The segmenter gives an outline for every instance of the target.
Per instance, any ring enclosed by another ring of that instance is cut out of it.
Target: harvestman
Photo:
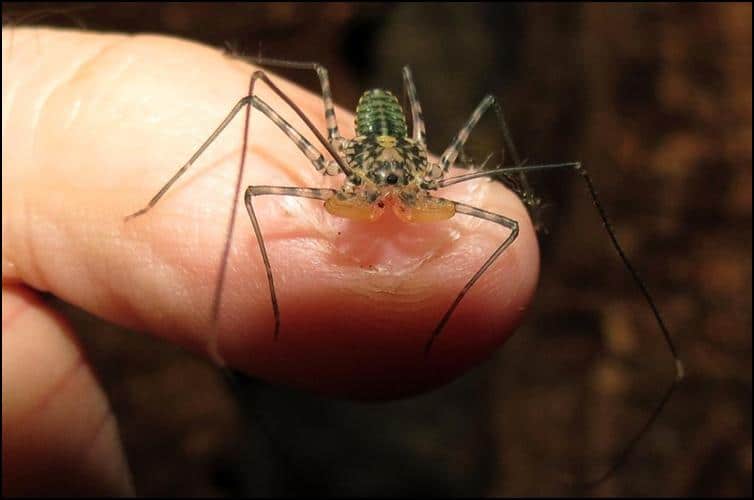
[[[265,266],[275,322],[274,337],[278,339],[280,328],[280,313],[269,259],[252,201],[255,196],[270,195],[300,197],[323,201],[325,209],[332,215],[369,223],[379,218],[386,208],[391,208],[400,220],[409,223],[428,223],[446,220],[458,213],[496,223],[508,230],[508,235],[461,290],[429,336],[423,350],[427,355],[466,293],[498,258],[516,239],[519,230],[517,221],[500,214],[432,195],[434,190],[477,178],[555,168],[573,168],[584,180],[589,193],[615,249],[650,307],[675,362],[675,378],[645,423],[627,444],[606,472],[590,483],[597,484],[607,478],[623,461],[659,415],[684,375],[683,364],[656,305],[646,286],[626,256],[597,197],[591,178],[580,162],[524,166],[520,161],[504,119],[501,103],[492,95],[485,96],[436,163],[429,161],[423,116],[410,69],[406,65],[402,71],[404,91],[409,97],[413,131],[409,138],[406,116],[396,97],[388,90],[372,89],[362,94],[356,109],[356,137],[347,140],[339,133],[327,70],[318,63],[304,63],[262,58],[249,58],[259,65],[314,70],[320,81],[328,138],[323,136],[299,107],[260,70],[255,71],[250,80],[248,93],[238,101],[226,117],[191,157],[156,194],[145,207],[128,216],[126,221],[149,211],[220,134],[242,108],[246,108],[242,152],[238,172],[232,210],[211,310],[212,323],[217,321],[246,156],[251,107],[263,113],[295,144],[321,174],[330,176],[345,175],[345,180],[340,189],[280,186],[247,186],[244,200]],[[505,145],[513,160],[514,166],[483,170],[446,178],[448,172],[457,159],[473,129],[490,108],[495,111]],[[253,92],[257,80],[265,82],[301,119],[331,156],[329,160],[289,123]]]

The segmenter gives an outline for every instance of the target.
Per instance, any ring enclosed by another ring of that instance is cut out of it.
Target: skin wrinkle
[[[114,283],[108,282],[107,289],[111,291],[107,301],[109,310],[113,310],[129,319],[125,324],[130,328],[145,332],[154,331],[159,326],[169,326],[171,330],[179,326],[173,318],[173,302],[163,302],[161,309],[162,314],[149,316],[144,314],[149,310],[142,307],[138,307],[131,296],[122,294],[120,288],[114,288]],[[169,283],[170,297],[176,297],[174,289],[178,280],[176,274],[181,267],[166,263],[166,259],[161,257],[161,252],[153,250],[156,240],[153,239],[150,243],[142,246],[150,249],[144,258],[149,264],[149,268],[155,270],[156,274],[164,277],[166,269],[171,271],[171,279],[165,280]],[[186,296],[183,292],[180,296]],[[101,283],[105,281],[97,280]]]
[[[51,82],[50,90],[42,98],[31,122],[31,130],[35,130],[37,134],[40,133],[39,120],[50,101],[51,97],[63,88],[74,83],[78,76],[80,76],[82,69],[91,66],[101,58],[101,55],[109,51],[113,46],[117,46],[121,40],[102,46],[95,54],[87,55],[74,67],[69,69],[70,72],[66,75],[61,75],[59,80]],[[36,133],[32,144],[32,157],[35,157],[36,145]]]
[[[104,55],[112,51],[120,45],[124,44],[125,40],[111,43],[109,46],[103,46],[99,53],[92,55],[88,61],[84,61],[75,71],[64,85],[75,85],[78,79],[82,77],[89,68],[93,66],[96,67],[97,59],[104,59]],[[110,80],[113,82],[119,81],[121,76],[128,71],[129,66],[133,64],[133,57],[125,57],[121,65],[111,72]],[[82,99],[77,99],[72,107],[74,111],[68,116],[61,128],[65,130],[72,128],[76,121],[80,113]],[[87,96],[91,101],[93,96]]]
[[[430,264],[451,254],[457,241],[461,236],[456,237],[443,238],[444,242],[420,258],[410,267],[398,271],[378,269],[374,271],[383,274],[389,272],[387,283],[381,285],[377,282],[371,281],[368,291],[377,294],[383,294],[408,297],[422,294],[415,288],[407,287],[412,281],[412,274],[423,266]],[[507,252],[500,256],[493,266],[502,265],[515,268],[518,262],[512,253]],[[473,267],[477,268],[481,265],[505,238],[501,237],[490,250],[482,258],[479,264]],[[464,270],[463,274],[453,269],[451,274],[467,280],[470,278]],[[466,217],[482,224],[486,222],[494,225],[492,221],[485,221],[466,216],[461,213],[456,216]],[[502,263],[511,259],[515,259],[513,265]],[[391,281],[398,280],[393,286],[389,286]],[[498,229],[508,230],[495,224]],[[472,289],[479,287],[479,281]],[[477,200],[484,195],[477,195]],[[426,284],[423,288],[431,285]]]
[[[93,429],[85,439],[82,439],[82,444],[80,448],[80,455],[83,461],[91,455],[95,451],[97,443],[100,437],[105,436],[105,431],[113,428],[117,429],[117,421],[110,405],[106,405],[102,415],[98,421],[92,428]]]
[[[9,255],[6,249],[13,248],[12,246],[3,245],[3,250],[2,254],[3,262],[3,284],[13,281],[22,281],[18,275],[18,280],[15,279],[19,269],[12,255]],[[11,121],[16,101],[16,91],[14,91],[22,85],[17,85],[11,89],[12,95],[3,94],[3,108],[9,109],[6,115],[4,112],[3,129],[3,150],[6,150],[5,136],[6,123]],[[3,216],[3,240],[12,237],[13,230],[10,226],[10,219]],[[9,62],[6,55],[3,59],[3,77],[5,78],[7,72],[5,67]],[[25,201],[25,197],[21,196],[24,200],[22,204],[22,213],[29,214]],[[30,247],[29,242],[30,234],[26,232],[27,249]],[[3,183],[6,183],[6,169],[3,167]],[[13,280],[9,279],[8,275],[9,273],[13,276]],[[3,85],[3,89],[6,89],[5,79]],[[2,210],[5,212],[5,203]],[[37,266],[32,267],[38,270]],[[12,36],[13,30],[10,36]]]
[[[383,269],[367,267],[350,252],[343,251],[337,247],[331,235],[321,230],[318,225],[314,225],[320,236],[313,238],[323,244],[318,250],[329,262],[327,266],[340,267],[347,265],[360,271],[355,278],[351,278],[346,281],[349,294],[358,294],[366,297],[386,294],[386,295],[411,297],[421,295],[421,290],[431,285],[411,286],[415,272],[426,264],[445,257],[448,249],[452,249],[457,238],[442,236],[442,241],[430,252],[423,252],[421,256],[413,259],[409,266],[404,266],[397,270],[394,265]],[[281,234],[280,230],[272,232],[263,232],[267,241],[282,240],[293,236],[299,229],[293,229]],[[273,273],[285,264],[284,258],[279,264],[273,260]],[[500,242],[496,242],[478,266],[491,254]],[[461,278],[469,278],[464,271],[462,275],[454,271]],[[396,219],[390,222],[396,224],[406,224]],[[501,256],[501,263],[505,257]],[[255,249],[257,244],[252,244]],[[304,236],[294,238],[299,239]]]
[[[83,402],[91,409],[97,409],[96,413],[92,412],[85,416],[87,420],[96,423],[85,429],[73,423],[75,441],[56,451],[64,452],[66,456],[75,461],[76,465],[69,464],[73,473],[88,472],[92,470],[96,473],[103,471],[102,456],[93,462],[100,437],[109,441],[113,439],[118,443],[117,421],[108,402],[104,397],[83,356],[79,356],[73,367],[64,374],[60,378],[38,404],[9,423],[9,426],[17,426],[22,429],[14,438],[15,443],[22,441],[25,432],[30,438],[36,440],[37,428],[47,432],[51,431],[49,425],[56,425],[45,412],[45,408],[51,407],[58,398],[67,410],[72,411],[69,407],[75,396],[69,387],[81,388],[75,384],[82,384],[92,387],[83,396]],[[130,478],[126,469],[126,478],[108,476],[112,474],[119,475],[118,471],[105,466],[107,474],[98,478],[123,483],[130,484]],[[105,442],[105,448],[98,451],[108,460],[110,443]],[[124,461],[123,455],[115,458],[116,463]],[[92,418],[97,412],[102,414]],[[111,433],[104,432],[111,429]],[[34,424],[35,420],[41,423]]]
[[[443,238],[443,242],[439,244],[430,252],[426,252],[415,260],[411,265],[405,266],[400,269],[392,269],[377,265],[363,269],[365,265],[352,256],[340,251],[339,253],[349,258],[349,261],[370,275],[376,275],[384,280],[378,281],[373,278],[368,281],[368,286],[362,290],[357,286],[353,286],[353,292],[362,294],[366,296],[373,295],[388,295],[407,298],[421,295],[421,291],[431,286],[429,283],[420,286],[416,285],[411,286],[415,273],[427,265],[442,259],[448,254],[447,250],[452,249],[456,239],[451,237]]]
[[[48,93],[37,97],[42,100],[35,106],[30,128],[34,133],[32,140],[30,157],[34,159],[38,135],[43,132],[39,125],[41,116],[46,112],[52,97],[61,89],[73,82],[81,69],[97,60],[100,56],[118,43],[112,43],[102,47],[96,53],[87,56],[66,75],[59,75],[60,79],[51,82]],[[36,283],[36,288],[45,291],[50,290],[49,280],[45,278],[45,274],[39,264],[39,254],[36,250],[33,228],[35,224],[31,221],[34,217],[28,206],[29,197],[21,195],[23,208],[26,217],[20,218],[25,221],[28,229],[22,232],[27,236],[27,247],[32,275],[36,275],[37,279],[23,281]],[[12,257],[8,257],[3,251],[3,259],[9,261],[3,265],[3,271],[18,271],[19,268]],[[13,121],[12,114],[15,101],[11,100],[8,104],[12,107],[7,119],[9,123]],[[6,65],[10,64],[10,59],[7,55],[5,61]],[[11,29],[9,34],[11,38],[16,31]],[[4,107],[6,104],[6,96],[4,95]],[[4,274],[2,282],[6,282]],[[32,159],[29,164],[35,164]],[[11,220],[16,220],[10,217],[8,224]],[[15,231],[9,230],[10,234]]]
[[[3,66],[2,70],[3,84],[3,89],[8,91],[3,96],[3,104],[4,112],[3,129],[5,131],[6,121],[10,121],[14,107],[16,94],[19,88],[23,88],[23,82],[12,79],[7,74],[11,72],[6,68],[10,63],[12,56],[12,51],[14,44],[13,40],[15,32],[15,30],[10,30],[7,53],[3,53]],[[15,80],[16,84],[9,87],[7,82],[12,82]],[[3,134],[3,148],[5,148],[5,134]],[[5,33],[6,28],[3,28],[3,33]],[[4,118],[7,116],[7,120]]]
[[[145,309],[131,305],[132,299],[128,296],[123,296],[118,288],[112,288],[112,284],[108,282],[108,289],[112,291],[109,303],[114,304],[121,313],[128,311],[128,316],[132,321],[129,326],[147,331],[153,331],[160,326],[169,326],[171,331],[180,329],[180,323],[175,319],[177,315],[173,314],[176,301],[162,302],[162,315],[151,318],[144,316]],[[182,266],[171,262],[172,256],[168,256],[158,248],[161,243],[159,239],[152,239],[141,247],[149,247],[149,254],[145,258],[151,269],[155,269],[157,274],[164,277],[169,273],[169,278],[162,280],[170,284],[168,290],[172,299],[179,295],[183,297],[192,297],[192,294],[184,292],[193,287],[185,280],[180,278],[187,275]],[[190,345],[188,346],[198,352],[202,352],[201,339],[191,338],[186,338]],[[201,294],[195,294],[200,296],[196,309],[207,309],[207,319],[209,316],[209,306],[201,301]],[[174,291],[180,282],[183,292],[178,293]],[[189,301],[184,298],[184,303]]]
[[[65,83],[65,85],[75,85],[79,79],[83,79],[87,72],[94,68],[94,73],[98,75],[101,71],[97,68],[109,53],[119,50],[129,42],[134,36],[129,35],[121,37],[102,47],[98,53],[92,55],[78,66]],[[120,81],[122,77],[134,62],[133,55],[123,59],[123,62],[115,70],[109,69],[108,72],[109,77],[112,82]]]
[[[48,391],[41,396],[37,402],[20,415],[14,419],[20,423],[33,418],[32,415],[37,414],[41,414],[45,407],[49,406],[56,396],[63,392],[66,386],[72,382],[80,372],[87,366],[83,357],[80,352],[67,370],[61,375],[57,381],[51,385]]]
[[[3,315],[2,323],[3,333],[7,332],[6,328],[12,327],[15,322],[19,319],[25,311],[31,307],[25,302],[18,305],[15,309]]]
[[[31,220],[35,218],[34,214],[29,208],[29,201],[27,196],[25,196],[25,190],[20,190],[22,200],[23,214],[24,214],[23,221],[29,229],[22,231],[26,238],[26,249],[29,257],[28,261],[30,268],[32,280],[25,279],[19,273],[22,283],[34,283],[33,287],[40,291],[46,292],[50,290],[49,282],[45,272],[40,264],[41,260],[36,250],[34,231],[30,230],[36,224]],[[20,271],[22,267],[12,263],[13,268]]]
[[[134,489],[132,476],[128,467],[128,460],[126,456],[122,454],[116,458],[114,462],[108,463],[104,469],[98,467],[102,456],[97,455],[107,450],[110,446],[110,442],[113,438],[119,442],[119,435],[117,421],[110,405],[106,405],[106,411],[100,424],[94,426],[96,430],[88,445],[84,446],[81,456],[84,463],[88,462],[93,464],[94,467],[99,469],[98,472],[105,472],[99,475],[100,479],[106,479],[105,484],[110,485],[112,481],[120,491],[126,491],[133,492]],[[104,449],[100,447],[100,444],[104,445]]]

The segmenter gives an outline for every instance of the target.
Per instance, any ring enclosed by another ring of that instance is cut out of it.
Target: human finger
[[[473,181],[444,190],[443,196],[508,216],[520,222],[520,236],[468,293],[427,356],[423,353],[428,337],[461,288],[509,233],[496,224],[459,215],[444,223],[408,225],[388,215],[375,224],[364,224],[330,217],[317,202],[296,198],[264,197],[255,202],[276,282],[282,325],[276,341],[265,269],[245,210],[239,206],[218,323],[209,318],[239,161],[243,116],[242,112],[150,212],[124,223],[124,216],[142,207],[198,147],[246,91],[252,68],[204,46],[166,37],[107,35],[48,30],[16,30],[11,58],[6,63],[6,32],[3,38],[4,87],[3,141],[14,146],[4,157],[3,202],[3,276],[51,293],[113,322],[150,332],[199,352],[213,352],[230,365],[267,379],[338,396],[388,398],[422,391],[448,381],[490,355],[516,327],[535,289],[538,267],[536,239],[524,207],[513,194],[493,182]],[[258,112],[253,115],[245,185],[335,186],[318,174],[298,149],[272,122]],[[320,126],[324,123],[321,98],[277,78],[282,90]],[[281,100],[260,85],[259,95],[317,145],[316,140]],[[337,110],[344,135],[352,136],[351,114]]]

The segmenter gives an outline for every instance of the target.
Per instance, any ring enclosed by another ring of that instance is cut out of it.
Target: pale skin
[[[254,202],[275,275],[282,325],[276,341],[264,266],[241,200],[217,324],[210,323],[210,308],[229,217],[240,152],[243,112],[152,210],[125,223],[124,217],[143,207],[222,120],[246,90],[253,68],[212,48],[167,37],[86,34],[74,31],[15,29],[3,31],[3,492],[129,492],[131,487],[114,417],[69,327],[37,299],[37,291],[48,292],[111,322],[149,333],[257,377],[339,397],[388,400],[441,386],[492,354],[521,321],[535,290],[539,267],[537,241],[526,210],[515,195],[498,184],[481,179],[443,189],[437,194],[518,220],[520,236],[468,293],[427,357],[423,349],[429,334],[460,289],[509,233],[495,224],[458,215],[444,222],[407,225],[389,212],[375,223],[349,221],[328,215],[319,201],[263,196]],[[337,188],[340,178],[324,178],[272,122],[254,111],[243,189],[250,184]],[[270,75],[321,129],[325,131],[321,97]],[[304,124],[260,83],[258,94],[325,153]],[[342,135],[353,136],[353,115],[337,108]],[[36,436],[39,446],[28,446],[29,433]],[[421,74],[415,76],[421,99]],[[443,104],[423,102],[425,108]]]

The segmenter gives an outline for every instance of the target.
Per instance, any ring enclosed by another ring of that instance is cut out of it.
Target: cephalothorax
[[[352,219],[372,221],[380,217],[388,205],[400,219],[406,222],[424,222],[448,219],[455,214],[453,202],[434,199],[427,195],[427,190],[432,189],[442,172],[437,166],[428,162],[426,146],[421,142],[408,137],[405,117],[396,97],[388,91],[375,89],[365,92],[362,96],[356,109],[356,128],[358,136],[350,140],[342,140],[341,145],[344,158],[353,172],[347,177],[342,188],[325,202],[325,207],[330,214]]]
[[[403,83],[410,105],[412,127],[410,136],[405,114],[396,97],[388,90],[372,89],[362,94],[356,109],[356,137],[344,138],[339,133],[327,70],[317,63],[304,63],[258,58],[251,61],[261,65],[313,70],[319,76],[328,137],[322,135],[300,108],[261,71],[255,71],[251,78],[247,95],[241,98],[218,127],[150,201],[147,206],[131,215],[127,219],[143,214],[153,207],[172,185],[220,134],[241,109],[246,109],[243,145],[232,211],[211,310],[212,322],[218,317],[246,155],[250,108],[258,109],[289,137],[320,173],[331,176],[344,175],[340,189],[304,187],[253,185],[246,188],[244,200],[266,269],[275,324],[274,337],[278,337],[280,329],[280,313],[270,261],[252,201],[255,196],[269,195],[303,197],[323,201],[325,209],[332,215],[365,222],[376,220],[389,208],[403,221],[410,223],[429,223],[442,221],[461,214],[495,223],[507,230],[504,239],[461,290],[427,338],[424,349],[426,355],[467,292],[506,249],[516,240],[519,230],[517,221],[502,215],[434,195],[436,189],[481,177],[522,175],[524,171],[557,168],[572,168],[581,174],[613,245],[648,303],[675,361],[676,377],[650,418],[598,482],[609,476],[657,417],[684,374],[683,367],[669,333],[649,292],[623,251],[600,204],[588,173],[579,162],[523,166],[507,129],[500,104],[492,94],[484,97],[436,163],[427,154],[424,120],[411,73],[407,66],[403,68]],[[478,170],[451,177],[445,177],[461,152],[474,127],[490,108],[495,112],[512,166]],[[303,121],[330,155],[330,159],[253,92],[257,80],[263,80]],[[529,192],[523,192],[523,201],[537,200]]]

